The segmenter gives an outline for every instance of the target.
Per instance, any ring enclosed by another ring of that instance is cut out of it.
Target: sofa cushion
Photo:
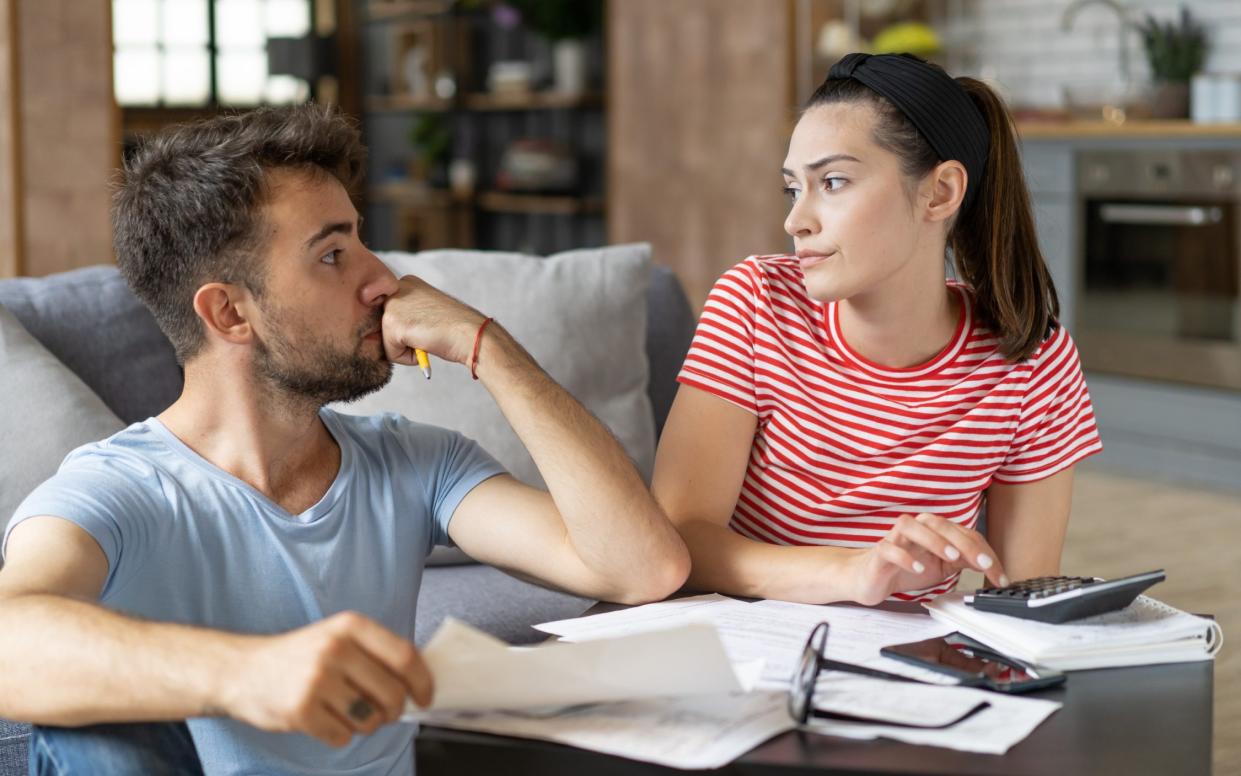
[[[156,325],[154,318],[130,290],[114,266],[95,266],[40,278],[20,278],[0,281],[0,303],[11,311],[30,334],[79,377],[125,424],[143,420],[164,411],[180,394],[183,379],[171,345]]]
[[[540,642],[548,638],[547,634],[534,630],[532,626],[539,623],[580,616],[595,602],[569,594],[543,588],[517,579],[489,566],[473,564],[427,569],[422,581],[416,612],[415,644],[423,647],[446,616],[452,616],[511,644],[527,644]]]
[[[6,408],[0,415],[0,439],[5,440],[4,463],[0,468],[0,535],[19,504],[32,489],[55,473],[66,454],[80,445],[106,437],[122,428],[123,424],[86,385],[32,337],[6,308],[0,306],[0,399]]]
[[[660,435],[678,388],[676,379],[691,344],[697,323],[693,310],[675,273],[666,267],[653,265],[647,297],[647,318],[646,351],[650,373],[648,395],[652,403],[657,440]]]
[[[399,275],[413,274],[497,319],[559,383],[611,429],[647,480],[653,467],[655,435],[651,403],[647,394],[648,366],[646,351],[646,294],[650,278],[649,245],[642,244],[565,252],[544,258],[512,253],[452,250],[381,254],[381,258]],[[536,466],[488,392],[459,364],[433,363],[434,377],[428,383],[416,369],[397,369],[391,383],[379,392],[336,408],[355,415],[394,410],[414,420],[452,428],[478,441],[518,479],[539,488],[544,484]],[[440,551],[433,553],[432,562],[463,558]]]

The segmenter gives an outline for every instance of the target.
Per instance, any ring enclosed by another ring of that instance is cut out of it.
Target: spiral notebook
[[[1058,670],[1070,670],[1210,660],[1222,647],[1223,635],[1217,622],[1190,614],[1146,596],[1140,596],[1125,609],[1061,624],[1045,623],[977,610],[963,603],[964,593],[959,592],[942,596],[925,605],[932,617],[955,627],[961,632],[1015,658]]]

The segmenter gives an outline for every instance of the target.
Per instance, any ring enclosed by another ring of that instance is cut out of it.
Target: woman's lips
[[[800,267],[804,270],[822,263],[833,257],[835,253],[830,254],[798,254]]]

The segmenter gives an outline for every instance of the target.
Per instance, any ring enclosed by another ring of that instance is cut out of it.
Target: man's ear
[[[194,295],[193,302],[194,310],[203,323],[209,336],[215,336],[234,344],[247,344],[253,339],[253,329],[250,318],[255,308],[253,297],[243,286],[224,283],[209,283],[200,287]]]
[[[927,175],[925,186],[929,187],[929,198],[926,205],[926,215],[928,220],[934,222],[945,221],[957,214],[963,202],[968,181],[968,175],[963,165],[954,159],[941,163]]]

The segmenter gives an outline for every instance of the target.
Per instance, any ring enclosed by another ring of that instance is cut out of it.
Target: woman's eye
[[[799,189],[791,187],[783,187],[783,193],[789,198],[791,202],[796,202],[797,199],[800,193]]]
[[[824,179],[825,188],[829,191],[836,191],[843,187],[847,182],[846,178],[838,177],[829,177]]]

